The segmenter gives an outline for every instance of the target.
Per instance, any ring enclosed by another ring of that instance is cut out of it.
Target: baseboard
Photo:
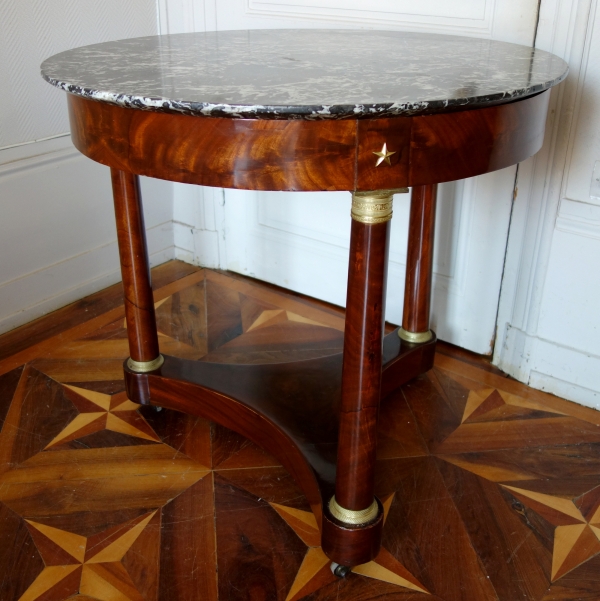
[[[27,323],[61,307],[118,282],[121,278],[116,239],[107,244],[11,280],[0,285],[0,334]],[[165,222],[147,230],[147,236],[151,267],[175,258],[175,250],[173,244],[172,222]]]
[[[571,382],[564,381],[550,375],[534,371],[530,373],[529,385],[535,388],[595,409],[600,409],[600,392],[596,390],[592,390],[578,385]],[[600,367],[600,358],[595,368],[597,374]]]
[[[516,379],[535,388],[596,409],[600,409],[600,356],[561,345],[553,341],[530,335],[517,328],[507,326],[503,345],[495,364],[501,369]]]
[[[173,226],[175,251],[175,258],[194,265],[211,268],[220,268],[218,237],[218,231],[201,230],[179,222],[173,222]]]

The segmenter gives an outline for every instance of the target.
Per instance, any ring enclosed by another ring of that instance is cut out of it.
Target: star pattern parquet
[[[248,441],[218,425],[171,411],[139,407],[126,398],[121,369],[127,350],[123,307],[114,305],[26,344],[18,344],[12,354],[0,345],[0,595],[1,601],[189,601],[193,600],[364,601],[371,599],[453,601],[551,601],[600,600],[600,414],[523,386],[481,365],[438,352],[435,368],[384,400],[381,407],[376,485],[386,513],[380,556],[340,580],[333,576],[320,546],[317,522],[300,490],[275,459]],[[256,363],[302,360],[340,352],[343,342],[343,314],[336,309],[249,280],[206,270],[184,271],[169,280],[162,270],[162,285],[154,292],[162,351],[199,361]]]

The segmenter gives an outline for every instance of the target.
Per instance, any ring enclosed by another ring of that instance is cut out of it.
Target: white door
[[[225,231],[226,268],[340,305],[345,305],[351,201],[350,193],[280,193],[225,190]],[[498,302],[515,181],[516,166],[492,174],[439,186],[432,314],[432,325],[440,338],[479,353],[492,353]],[[361,27],[435,32],[483,37],[530,45],[533,41],[539,0],[426,0],[416,3],[411,0],[382,0],[375,5],[369,0],[218,0],[214,17],[216,29],[311,27]],[[386,319],[393,323],[400,324],[402,313],[409,195],[397,195],[394,200]]]

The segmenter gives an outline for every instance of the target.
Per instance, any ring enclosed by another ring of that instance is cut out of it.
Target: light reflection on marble
[[[484,106],[526,97],[552,87],[567,77],[568,67],[563,60],[549,53],[523,46],[490,40],[432,34],[380,31],[344,30],[252,30],[181,34],[136,38],[81,47],[55,55],[42,64],[42,76],[50,83],[71,93],[101,101],[137,109],[210,116],[279,119],[318,119],[369,118],[439,112],[463,106]]]

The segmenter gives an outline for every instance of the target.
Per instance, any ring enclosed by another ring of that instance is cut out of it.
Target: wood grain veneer
[[[155,360],[159,354],[159,349],[153,298],[145,229],[138,175],[111,168],[111,173],[122,278],[124,292],[125,312],[128,325],[128,333],[130,356],[135,361],[144,362]]]
[[[520,101],[484,108],[421,116],[377,119],[322,121],[293,120],[288,121],[198,117],[133,110],[69,95],[69,111],[73,143],[82,153],[96,161],[120,170],[180,182],[239,189],[316,191],[321,190],[368,190],[437,183],[475,176],[515,164],[534,154],[542,145],[549,98],[549,91]],[[384,141],[395,154],[390,159],[392,164],[376,167],[373,152],[381,150]]]
[[[432,280],[436,206],[437,184],[413,187],[411,197],[407,251],[407,264],[406,271],[402,328],[408,332],[415,333],[424,333],[429,331]]]
[[[367,509],[373,502],[376,432],[382,381],[383,329],[384,321],[390,222],[369,225],[353,220],[351,227],[350,251],[341,394],[339,448],[337,460],[336,500],[342,507],[355,511]]]

